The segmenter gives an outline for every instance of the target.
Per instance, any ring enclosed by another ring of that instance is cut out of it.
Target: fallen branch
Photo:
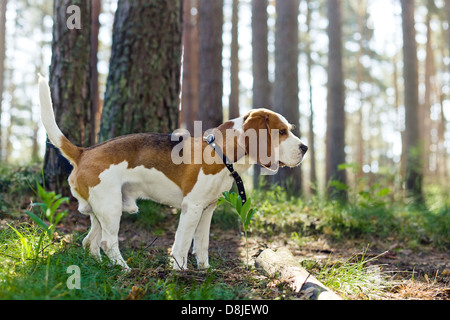
[[[289,282],[292,289],[297,293],[304,295],[307,299],[318,300],[342,300],[342,298],[333,292],[319,281],[302,267],[300,265],[289,250],[285,248],[280,248],[275,252],[270,249],[263,250],[256,259],[255,263],[256,267],[261,268],[268,274],[272,276],[279,276],[281,280]]]

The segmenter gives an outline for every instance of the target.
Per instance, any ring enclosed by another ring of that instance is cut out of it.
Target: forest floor
[[[349,261],[366,261],[365,268],[375,266],[382,276],[376,292],[370,292],[362,289],[352,293],[336,290],[344,299],[357,300],[375,299],[380,300],[450,300],[450,252],[424,245],[419,248],[409,249],[407,245],[390,239],[385,241],[375,240],[369,244],[363,240],[351,240],[333,241],[322,235],[308,238],[299,245],[298,241],[288,240],[286,236],[265,236],[249,234],[248,241],[249,246],[250,266],[254,263],[255,256],[262,250],[269,248],[275,250],[282,247],[288,248],[299,261],[312,262],[317,265],[308,271],[320,279],[320,275],[316,275],[318,266],[329,267]],[[216,261],[215,268],[220,270],[221,280],[228,284],[247,283],[249,273],[245,268],[246,261],[245,240],[243,233],[236,230],[225,230],[211,226],[210,257]],[[122,219],[120,237],[122,252],[137,250],[145,245],[150,260],[156,252],[165,252],[169,255],[178,222],[177,215],[169,213],[166,218],[159,222],[156,228],[137,227],[133,217],[126,216]],[[245,297],[252,299],[297,299],[302,298],[287,286],[276,279],[267,277],[261,271],[251,272],[255,286],[250,296]],[[65,233],[86,232],[90,224],[89,218],[73,211],[67,218],[61,231]],[[134,270],[126,278],[137,286],[146,282],[145,277],[165,277],[169,271],[164,267],[145,272]],[[196,270],[194,257],[190,261],[189,271],[184,277],[206,277],[203,272]],[[263,284],[257,284],[257,279],[267,279]],[[133,260],[130,265],[133,269]]]
[[[210,236],[210,270],[197,270],[195,259],[190,255],[188,272],[173,272],[169,262],[170,253],[178,223],[179,211],[149,202],[139,203],[140,213],[135,215],[123,214],[119,236],[121,252],[133,271],[124,274],[120,269],[110,267],[106,258],[100,264],[81,248],[81,243],[90,228],[90,217],[78,213],[76,201],[72,198],[69,204],[57,209],[70,211],[57,227],[58,238],[45,241],[41,248],[42,231],[25,213],[31,202],[40,202],[30,189],[34,180],[39,181],[39,170],[33,167],[0,170],[0,299],[138,299],[249,300],[282,300],[305,299],[278,278],[266,275],[254,266],[255,257],[261,250],[287,248],[311,274],[344,299],[355,300],[450,300],[450,199],[443,188],[429,188],[427,208],[415,208],[394,200],[389,189],[373,186],[365,192],[353,192],[350,203],[342,207],[321,198],[305,200],[290,197],[279,187],[268,191],[252,192],[252,203],[259,210],[251,221],[248,235],[249,261],[248,267],[245,240],[239,219],[229,206],[221,205],[214,213]],[[65,284],[67,280],[67,266],[76,265],[81,268],[83,290],[69,290]]]

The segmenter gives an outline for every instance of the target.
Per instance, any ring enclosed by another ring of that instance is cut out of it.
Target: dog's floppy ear
[[[272,136],[277,133],[271,131],[270,122],[270,114],[262,110],[257,110],[255,111],[251,111],[245,116],[243,125],[239,132],[238,139],[238,145],[243,148],[248,156],[262,166],[272,171],[277,171],[279,163],[277,155],[278,154],[278,150],[277,146],[278,136]]]

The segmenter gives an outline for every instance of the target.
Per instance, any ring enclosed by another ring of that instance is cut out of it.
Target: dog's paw
[[[210,266],[208,262],[208,260],[204,261],[201,261],[197,260],[197,269],[202,270],[206,270],[210,268]]]
[[[187,263],[187,259],[180,257],[176,257],[172,255],[170,263],[173,269],[177,271],[179,271],[188,270]]]

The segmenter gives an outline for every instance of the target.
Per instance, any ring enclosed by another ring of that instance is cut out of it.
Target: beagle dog
[[[87,236],[83,241],[83,247],[100,260],[100,248],[113,263],[125,269],[129,269],[119,250],[118,236],[122,212],[138,213],[136,199],[148,199],[177,208],[182,210],[172,249],[172,261],[174,269],[186,269],[188,252],[194,239],[193,250],[197,260],[198,268],[209,268],[208,257],[209,235],[211,219],[218,200],[224,191],[230,190],[234,181],[222,160],[202,137],[193,137],[176,133],[169,135],[153,133],[144,133],[121,136],[88,148],[81,148],[74,145],[66,138],[57,126],[54,115],[49,85],[41,75],[38,83],[41,111],[41,119],[51,142],[74,167],[68,181],[73,195],[79,202],[79,211],[83,214],[90,215],[91,227]],[[296,167],[301,163],[308,148],[291,131],[292,127],[283,116],[267,109],[254,109],[242,117],[226,122],[212,131],[216,138],[216,142],[234,165],[235,170],[240,174],[247,170],[252,164],[257,163],[275,172],[280,166]]]

